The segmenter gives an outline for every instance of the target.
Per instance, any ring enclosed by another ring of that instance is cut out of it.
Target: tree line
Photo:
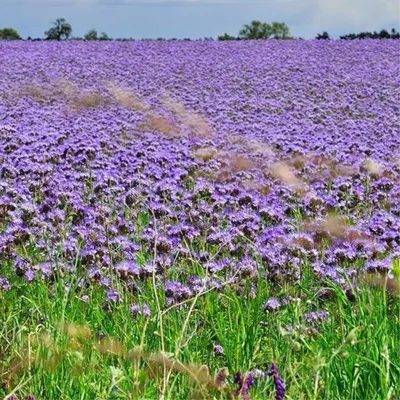
[[[276,22],[268,23],[256,20],[252,20],[249,24],[245,24],[239,32],[238,36],[233,36],[227,33],[217,37],[217,40],[222,41],[245,40],[276,39],[280,40],[295,39],[290,33],[289,27],[283,22]],[[100,41],[113,40],[104,32],[98,33],[97,29],[91,29],[81,38],[72,36],[72,26],[63,18],[58,18],[53,24],[53,26],[45,32],[45,40],[64,40],[73,39],[77,40]],[[366,39],[400,39],[400,33],[393,28],[390,32],[384,29],[379,32],[369,32],[351,33],[339,37],[343,40]],[[0,40],[21,40],[22,38],[15,29],[7,27],[0,30]],[[320,34],[319,32],[315,38],[316,40],[330,40],[330,34],[325,31]],[[159,38],[155,40],[169,40],[163,38]],[[206,38],[203,40],[215,40],[212,38]],[[129,40],[127,39],[115,39],[118,40]],[[32,40],[29,36],[27,40]],[[37,41],[43,39],[33,39]]]
[[[400,39],[400,33],[393,28],[390,32],[384,29],[379,32],[376,31],[372,32],[368,32],[352,33],[341,36],[340,35],[340,39],[344,40],[367,39]],[[316,39],[321,40],[330,40],[329,32],[324,31],[323,33],[316,36]]]
[[[44,32],[45,36],[44,40],[56,40],[58,41],[71,39],[86,40],[98,40],[102,41],[107,40],[111,40],[108,35],[104,32],[98,33],[97,29],[91,29],[85,34],[83,38],[76,37],[72,37],[72,26],[63,18],[59,18],[53,22],[53,26],[51,28]],[[0,30],[0,40],[21,40],[22,38],[16,30],[12,28],[5,28]],[[32,38],[28,36],[28,40],[32,40]],[[33,39],[36,40],[42,40],[40,39]]]

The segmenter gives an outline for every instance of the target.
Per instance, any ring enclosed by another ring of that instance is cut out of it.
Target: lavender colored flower
[[[215,344],[213,350],[214,350],[214,354],[217,356],[223,355],[224,353],[224,348],[219,344]]]
[[[251,371],[243,375],[239,372],[236,373],[234,379],[234,384],[238,385],[238,388],[233,391],[235,392],[233,392],[235,396],[239,396],[244,400],[250,400],[250,391],[251,389],[254,385],[254,375],[252,371]]]
[[[279,375],[279,372],[276,364],[274,362],[271,366],[270,371],[270,375],[272,376],[274,383],[276,393],[275,395],[275,399],[278,400],[283,400],[285,396],[285,390],[286,392],[285,386],[285,382],[283,378]]]
[[[369,273],[378,272],[387,273],[391,271],[393,267],[393,259],[390,257],[384,259],[374,260],[369,261],[365,267],[365,271]]]
[[[151,316],[151,312],[150,307],[146,304],[141,305],[137,304],[132,304],[131,307],[131,313],[133,317],[137,317],[135,316],[139,315],[146,317],[150,317]]]
[[[305,315],[305,318],[308,323],[322,322],[327,320],[330,316],[329,312],[326,310],[322,310],[324,311],[316,312],[310,312]]]
[[[218,388],[220,388],[224,387],[225,383],[226,380],[229,375],[229,372],[227,368],[222,368],[218,373],[215,380],[215,383]]]
[[[264,305],[264,310],[270,312],[276,311],[280,309],[281,307],[281,303],[277,298],[273,297],[267,300],[267,301]]]
[[[11,285],[9,283],[7,279],[0,277],[0,290],[9,291],[11,289]]]
[[[117,291],[113,290],[109,290],[107,293],[107,300],[112,303],[120,303],[122,300],[120,295]]]

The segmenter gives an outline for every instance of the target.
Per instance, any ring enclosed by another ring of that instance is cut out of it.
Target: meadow
[[[390,40],[334,41],[274,41],[202,42],[0,42],[0,397],[10,400],[185,399],[400,400],[400,85],[399,42]]]

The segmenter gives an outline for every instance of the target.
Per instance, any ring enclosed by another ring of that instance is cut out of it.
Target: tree
[[[87,40],[98,40],[98,34],[96,30],[95,29],[91,29],[84,35],[84,39]]]
[[[3,28],[5,29],[0,29],[0,40],[20,40],[21,38],[19,34],[15,29],[11,28]]]
[[[330,38],[329,33],[325,31],[321,34],[317,34],[316,39],[319,40],[329,40]]]
[[[233,36],[226,33],[223,35],[219,35],[217,39],[220,41],[226,41],[237,40],[237,38]]]
[[[291,38],[289,30],[289,28],[285,23],[281,22],[272,22],[272,24],[270,28],[270,32],[271,36],[275,39],[289,39]]]
[[[59,18],[54,22],[54,26],[47,31],[45,33],[47,41],[48,40],[56,40],[61,41],[59,40],[65,39],[65,40],[69,39],[72,33],[72,28],[70,24],[63,18]]]
[[[398,32],[393,28],[390,33],[386,30],[384,29],[379,32],[376,31],[372,32],[361,32],[357,34],[353,33],[348,34],[343,36],[340,36],[340,39],[350,40],[359,39],[400,39],[400,33]]]
[[[381,30],[379,34],[379,38],[384,39],[390,39],[391,37],[390,33],[386,30],[384,29],[382,30]]]
[[[239,33],[240,37],[247,40],[254,39],[268,39],[271,35],[271,27],[269,24],[261,22],[261,21],[254,20],[249,24],[245,24]]]
[[[100,35],[99,40],[104,41],[110,40],[110,39],[107,34],[108,33],[102,32]]]
[[[343,36],[340,36],[340,39],[348,40],[352,40],[357,39],[357,35],[353,33],[349,34]]]
[[[400,32],[396,32],[396,30],[397,29],[393,28],[391,30],[391,39],[400,39]]]

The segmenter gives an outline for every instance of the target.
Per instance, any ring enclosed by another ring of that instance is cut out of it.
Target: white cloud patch
[[[397,27],[398,27],[400,15],[399,16],[400,0],[316,0],[316,8],[313,17],[313,26],[319,30],[323,29],[325,30],[334,29],[340,26],[348,26],[348,31],[373,30],[377,30],[386,25],[397,21]]]

